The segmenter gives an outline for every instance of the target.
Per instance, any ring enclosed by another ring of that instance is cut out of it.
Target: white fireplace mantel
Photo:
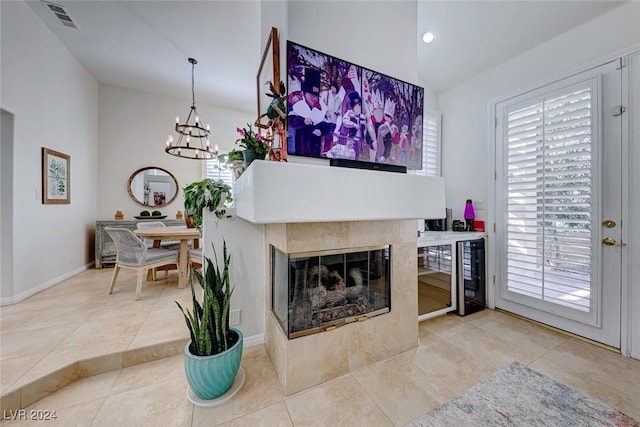
[[[431,218],[445,218],[444,180],[439,177],[431,177],[389,172],[293,163],[265,161],[254,161],[235,183],[234,194],[237,216],[252,223],[261,224],[350,221],[393,220]]]

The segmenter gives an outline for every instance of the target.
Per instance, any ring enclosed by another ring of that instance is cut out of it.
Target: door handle
[[[602,243],[607,246],[618,246],[622,247],[626,246],[626,243],[617,243],[617,241],[615,239],[608,237],[602,239]]]

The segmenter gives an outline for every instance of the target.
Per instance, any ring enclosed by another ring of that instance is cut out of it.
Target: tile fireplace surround
[[[265,345],[273,363],[277,377],[285,395],[289,395],[402,352],[416,346],[418,342],[417,306],[416,253],[415,220],[397,221],[370,221],[270,224],[265,227],[265,244],[271,244],[288,254],[310,249],[315,250],[385,245],[392,245],[391,282],[391,311],[364,321],[351,323],[329,331],[288,340],[271,312],[271,289],[266,290],[265,313]],[[269,263],[266,277],[270,277],[270,263]]]
[[[235,250],[258,255],[259,259],[251,259],[258,265],[264,262],[264,271],[259,278],[264,287],[264,341],[284,394],[289,395],[321,383],[415,347],[418,342],[417,305],[416,218],[443,217],[445,212],[444,181],[440,178],[385,172],[290,163],[255,161],[234,184],[235,218],[226,223],[237,227],[234,234],[227,232],[227,242],[236,235]],[[288,340],[273,315],[271,309],[271,273],[270,244],[285,253],[290,253],[392,245],[391,276],[391,312],[324,332]],[[225,220],[207,227],[216,218],[205,215],[205,240],[212,241],[215,233],[223,233]],[[242,239],[242,227],[262,233],[262,238]],[[238,277],[243,271],[236,271],[237,282],[249,282]],[[205,248],[206,255],[212,257],[211,248]],[[212,230],[210,240],[207,229]]]

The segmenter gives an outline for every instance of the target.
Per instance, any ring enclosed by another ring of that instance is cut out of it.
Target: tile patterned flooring
[[[213,408],[194,407],[186,398],[187,388],[182,366],[183,356],[179,355],[79,379],[27,407],[27,418],[32,410],[55,410],[57,419],[47,425],[110,426],[159,425],[206,426],[402,426],[466,390],[489,375],[516,360],[618,409],[640,420],[640,362],[500,312],[485,310],[464,318],[451,314],[422,322],[419,327],[419,345],[414,349],[291,396],[282,396],[268,355],[262,345],[246,348],[242,363],[247,379],[240,392],[224,405]],[[142,348],[151,344],[187,338],[186,329],[173,300],[189,302],[189,289],[177,289],[176,274],[144,286],[142,300],[135,302],[135,276],[126,270],[121,272],[115,295],[106,295],[113,269],[90,269],[18,304],[0,308],[0,353],[1,369],[0,390],[3,395],[76,360],[104,354]],[[38,420],[15,421],[4,419],[0,425],[38,425]]]

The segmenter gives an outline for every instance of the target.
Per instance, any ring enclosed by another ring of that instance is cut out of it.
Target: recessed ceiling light
[[[434,40],[434,36],[433,33],[429,32],[428,32],[423,35],[423,41],[426,43],[430,43]]]

